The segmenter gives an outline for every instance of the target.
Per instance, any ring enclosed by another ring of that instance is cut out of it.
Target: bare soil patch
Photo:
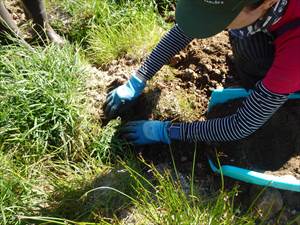
[[[21,1],[11,0],[13,1],[5,1],[5,4],[8,10],[12,16],[12,17],[16,22],[18,25],[22,25],[23,22],[24,24],[25,18],[25,13],[22,7],[22,5]]]

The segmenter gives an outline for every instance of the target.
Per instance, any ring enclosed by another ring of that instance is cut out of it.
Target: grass
[[[162,20],[157,14],[155,2],[150,0],[120,1],[104,0],[98,1],[94,0],[82,1],[84,0],[70,1],[63,0],[59,2],[60,8],[70,16],[70,21],[67,26],[57,19],[54,23],[57,28],[66,32],[70,40],[74,40],[81,43],[85,46],[88,57],[91,62],[100,66],[108,63],[117,58],[122,57],[128,53],[138,59],[150,50],[159,40],[163,33],[161,26],[165,26]]]
[[[14,152],[24,157],[29,156],[40,156],[50,153],[66,155],[71,158],[76,156],[76,149],[80,149],[85,141],[84,130],[88,129],[88,122],[83,113],[83,95],[84,91],[82,83],[84,79],[82,62],[78,52],[72,46],[67,46],[62,49],[56,46],[49,46],[45,49],[37,48],[33,51],[21,46],[5,46],[0,48],[0,59],[1,63],[0,68],[0,87],[1,97],[0,106],[1,110],[0,115],[1,132],[0,143],[0,149],[4,152]]]
[[[97,167],[109,163],[114,153],[122,148],[122,144],[113,139],[115,128],[120,122],[115,121],[102,128],[86,109],[88,99],[85,95],[86,63],[76,46],[68,45],[62,47],[51,45],[44,48],[38,47],[33,50],[21,45],[0,46],[0,49],[0,136],[0,155],[1,159],[0,172],[0,220],[5,224],[19,224],[18,215],[32,215],[39,213],[40,209],[45,207],[52,192],[57,186],[67,180],[66,173],[77,182],[78,169],[81,173],[80,179],[84,178],[83,174],[90,173],[90,167],[94,172],[98,171],[92,163],[94,161]],[[68,173],[69,169],[73,173]]]
[[[197,102],[197,98],[195,95],[189,94],[186,93],[181,90],[177,90],[175,94],[178,101],[179,106],[182,113],[181,117],[186,121],[195,121],[197,116],[199,116],[199,111],[195,105],[196,100]],[[198,113],[195,113],[196,112]]]
[[[132,188],[130,197],[128,193],[117,190],[119,194],[127,197],[131,202],[130,212],[132,213],[132,220],[137,222],[134,224],[233,224],[255,224],[255,217],[251,215],[239,215],[238,207],[233,206],[234,197],[237,193],[237,189],[229,193],[221,191],[215,195],[209,198],[199,195],[196,189],[192,190],[188,193],[184,189],[180,180],[174,174],[171,170],[158,171],[153,165],[148,164],[143,160],[141,160],[144,167],[144,172],[147,168],[147,174],[140,172],[132,167],[128,166],[126,162],[121,163],[131,178]],[[116,225],[130,222],[126,220],[116,221]],[[106,188],[111,191],[116,192],[114,188]],[[135,191],[135,195],[132,195],[132,190]]]
[[[229,193],[221,191],[209,197],[202,196],[198,194],[197,189],[193,190],[194,194],[188,193],[182,188],[180,180],[177,179],[170,170],[159,171],[152,165],[146,164],[146,162],[136,163],[138,160],[133,158],[128,161],[120,161],[116,168],[107,167],[100,169],[96,167],[92,168],[80,175],[79,171],[84,168],[76,168],[78,176],[71,175],[71,178],[56,184],[54,187],[56,190],[55,195],[49,198],[51,205],[47,211],[42,211],[39,216],[19,216],[23,221],[40,222],[47,221],[51,224],[127,224],[133,221],[137,221],[133,224],[255,224],[255,218],[252,214],[244,215],[240,213],[239,208],[233,205],[234,199],[237,193],[236,189]],[[66,166],[66,175],[70,173],[74,173],[75,168]],[[123,218],[116,216],[121,214],[130,215],[130,218]],[[85,183],[82,175],[85,175],[86,180],[92,180]],[[97,176],[97,172],[102,175]]]

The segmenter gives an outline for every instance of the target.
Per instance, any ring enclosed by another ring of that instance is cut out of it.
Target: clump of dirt
[[[247,138],[246,139],[230,142],[216,144],[217,148],[219,152],[220,158],[222,164],[229,164],[264,172],[276,175],[291,175],[299,179],[300,179],[300,132],[299,128],[300,124],[300,100],[290,100],[279,109],[271,118],[271,119],[258,130]],[[208,114],[208,118],[213,118],[222,117],[233,114],[242,103],[242,99],[238,99],[224,104],[220,104],[212,108],[212,109]]]
[[[135,59],[129,56],[127,56],[117,61],[117,60],[112,61],[111,64],[101,70],[93,66],[87,66],[85,69],[86,73],[91,75],[87,78],[86,85],[86,94],[88,97],[88,105],[89,105],[88,109],[95,117],[97,119],[104,122],[105,118],[102,106],[106,99],[107,94],[112,90],[118,86],[121,85],[127,81],[132,73],[136,70],[138,65]]]
[[[186,49],[182,51],[177,55],[170,60],[170,65],[178,69],[176,76],[180,78],[185,83],[186,87],[195,85],[196,89],[205,90],[207,95],[209,96],[211,91],[219,86],[223,86],[228,75],[229,68],[232,64],[231,61],[232,51],[230,46],[227,32],[223,32],[219,34],[207,39],[196,39],[189,44]]]

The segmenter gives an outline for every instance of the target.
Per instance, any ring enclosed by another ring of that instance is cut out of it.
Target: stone
[[[250,197],[252,200],[252,202],[255,201],[254,207],[261,218],[266,219],[272,218],[274,216],[282,209],[283,205],[283,199],[281,194],[279,190],[271,188],[264,189],[253,185],[251,188],[250,193]]]

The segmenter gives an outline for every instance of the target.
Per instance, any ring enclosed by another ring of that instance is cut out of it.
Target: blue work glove
[[[168,121],[164,122],[155,120],[151,121],[152,120],[143,120],[141,121],[136,121],[128,122],[121,130],[121,136],[127,140],[129,142],[135,145],[140,145],[151,144],[161,142],[166,144],[170,144],[171,142],[168,133],[168,127],[172,124]]]
[[[130,79],[124,84],[116,88],[109,93],[103,107],[104,109],[104,114],[105,114],[107,118],[112,118],[117,116],[121,109],[125,110],[126,106],[140,95],[143,91],[146,85],[146,81],[140,80],[136,75],[132,75]]]

